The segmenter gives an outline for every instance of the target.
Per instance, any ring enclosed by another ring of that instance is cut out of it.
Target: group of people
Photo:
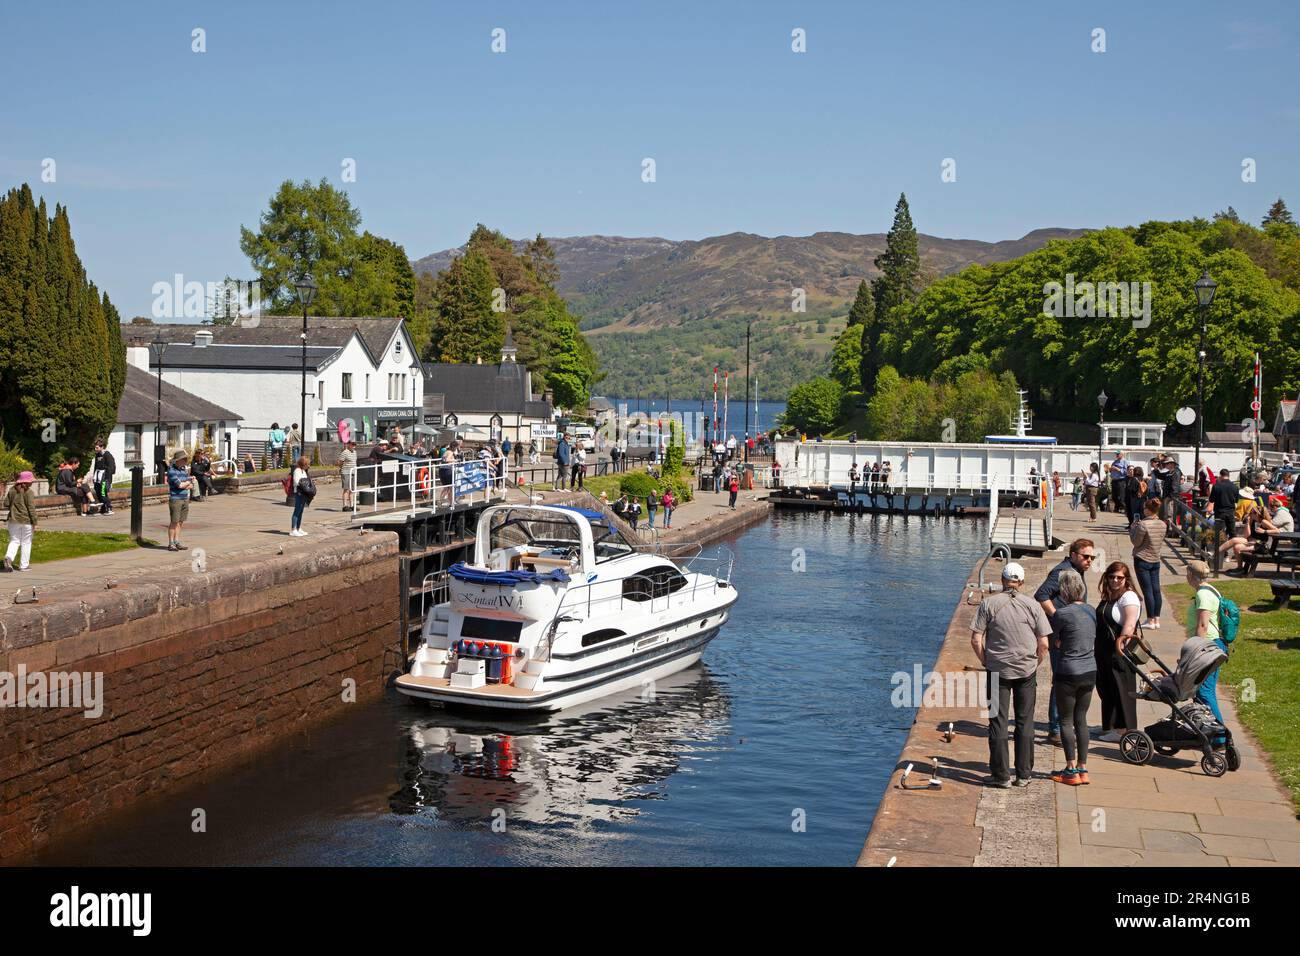
[[[566,486],[573,490],[584,490],[588,456],[588,442],[584,439],[576,439],[571,443],[566,433],[560,433],[553,455],[556,466],[556,480],[553,487],[557,490],[564,490]]]
[[[652,489],[644,498],[644,509],[639,498],[624,493],[611,505],[611,509],[617,517],[627,522],[634,531],[639,530],[639,524],[642,513],[646,515],[648,529],[654,529],[658,512],[662,508],[664,515],[662,527],[666,529],[671,527],[671,519],[678,502],[670,488],[660,493],[658,489]],[[602,502],[608,500],[602,491],[601,498]]]
[[[740,488],[740,474],[739,469],[728,464],[715,467],[713,477],[715,493],[729,493],[729,507],[734,510]]]
[[[1113,561],[1102,571],[1098,603],[1091,605],[1085,575],[1099,554],[1092,540],[1083,537],[1071,543],[1067,557],[1051,570],[1031,598],[1024,592],[1025,571],[1019,563],[1009,562],[1002,571],[1003,591],[982,601],[971,626],[971,647],[989,675],[989,786],[1002,788],[1029,785],[1033,777],[1033,718],[1037,697],[1037,671],[1044,658],[1050,662],[1052,677],[1048,706],[1048,740],[1064,749],[1065,766],[1051,774],[1052,781],[1067,785],[1088,784],[1089,729],[1086,717],[1095,691],[1101,702],[1100,742],[1116,742],[1136,727],[1137,673],[1126,650],[1148,628],[1158,628],[1161,609],[1157,559],[1165,528],[1154,499],[1144,507],[1145,516],[1130,529],[1136,574],[1125,561]],[[1220,595],[1209,582],[1212,572],[1203,561],[1191,561],[1185,576],[1194,593],[1186,624],[1186,635],[1216,642],[1227,652],[1219,630]],[[1223,723],[1216,692],[1217,670],[1200,683],[1195,696]],[[1014,709],[1014,758],[1008,762],[1008,726]],[[1140,622],[1144,603],[1148,617]]]
[[[287,452],[289,462],[295,462],[300,456],[302,448],[302,432],[298,423],[293,423],[287,432],[278,422],[273,422],[268,434],[267,447],[270,457],[270,467],[278,470],[284,463]]]
[[[888,494],[892,486],[892,466],[889,460],[881,462],[875,462],[868,468],[864,462],[860,472],[856,461],[851,465],[848,475],[851,496],[855,495],[860,482],[864,491],[870,495],[881,494]]]

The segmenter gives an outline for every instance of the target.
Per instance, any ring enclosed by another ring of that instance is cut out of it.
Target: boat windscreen
[[[572,522],[562,518],[518,511],[501,513],[492,517],[489,530],[489,550],[512,547],[552,545],[574,546],[582,544],[577,526]]]

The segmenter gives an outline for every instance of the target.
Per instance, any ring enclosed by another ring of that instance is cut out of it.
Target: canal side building
[[[286,429],[301,415],[302,317],[260,316],[235,325],[172,324],[122,327],[127,346],[142,347],[149,356],[149,370],[156,374],[160,363],[147,347],[157,334],[167,343],[161,362],[163,380],[205,399],[233,409],[243,421],[243,439],[259,448],[263,446],[274,422]],[[365,441],[393,425],[411,425],[420,418],[426,384],[403,318],[309,317],[306,356],[307,380],[307,435],[314,441],[338,439],[340,423],[347,423],[349,433]]]
[[[508,329],[500,360],[498,364],[424,363],[429,394],[443,396],[441,420],[434,423],[448,428],[471,426],[492,437],[526,444],[535,437],[543,448],[543,437],[554,427],[554,409],[549,395],[538,395],[533,392],[531,372],[519,362],[511,334]]]

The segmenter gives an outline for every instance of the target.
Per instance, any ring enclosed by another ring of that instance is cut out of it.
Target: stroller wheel
[[[1227,770],[1235,772],[1240,769],[1241,763],[1241,758],[1239,752],[1233,743],[1228,742],[1225,747],[1224,755],[1226,759]]]
[[[1140,765],[1148,762],[1154,751],[1154,745],[1149,735],[1142,731],[1129,731],[1120,740],[1120,751],[1123,758],[1128,762]]]
[[[1227,772],[1228,766],[1228,762],[1222,753],[1212,752],[1202,757],[1201,764],[1203,772],[1212,777],[1221,777]]]

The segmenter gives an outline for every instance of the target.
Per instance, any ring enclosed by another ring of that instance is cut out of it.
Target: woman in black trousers
[[[1129,730],[1136,729],[1136,675],[1118,651],[1135,637],[1141,604],[1132,573],[1124,562],[1113,562],[1106,569],[1102,577],[1101,600],[1097,609],[1097,634],[1094,649],[1097,666],[1097,689],[1102,709],[1102,734],[1098,739],[1105,742],[1117,742]]]

